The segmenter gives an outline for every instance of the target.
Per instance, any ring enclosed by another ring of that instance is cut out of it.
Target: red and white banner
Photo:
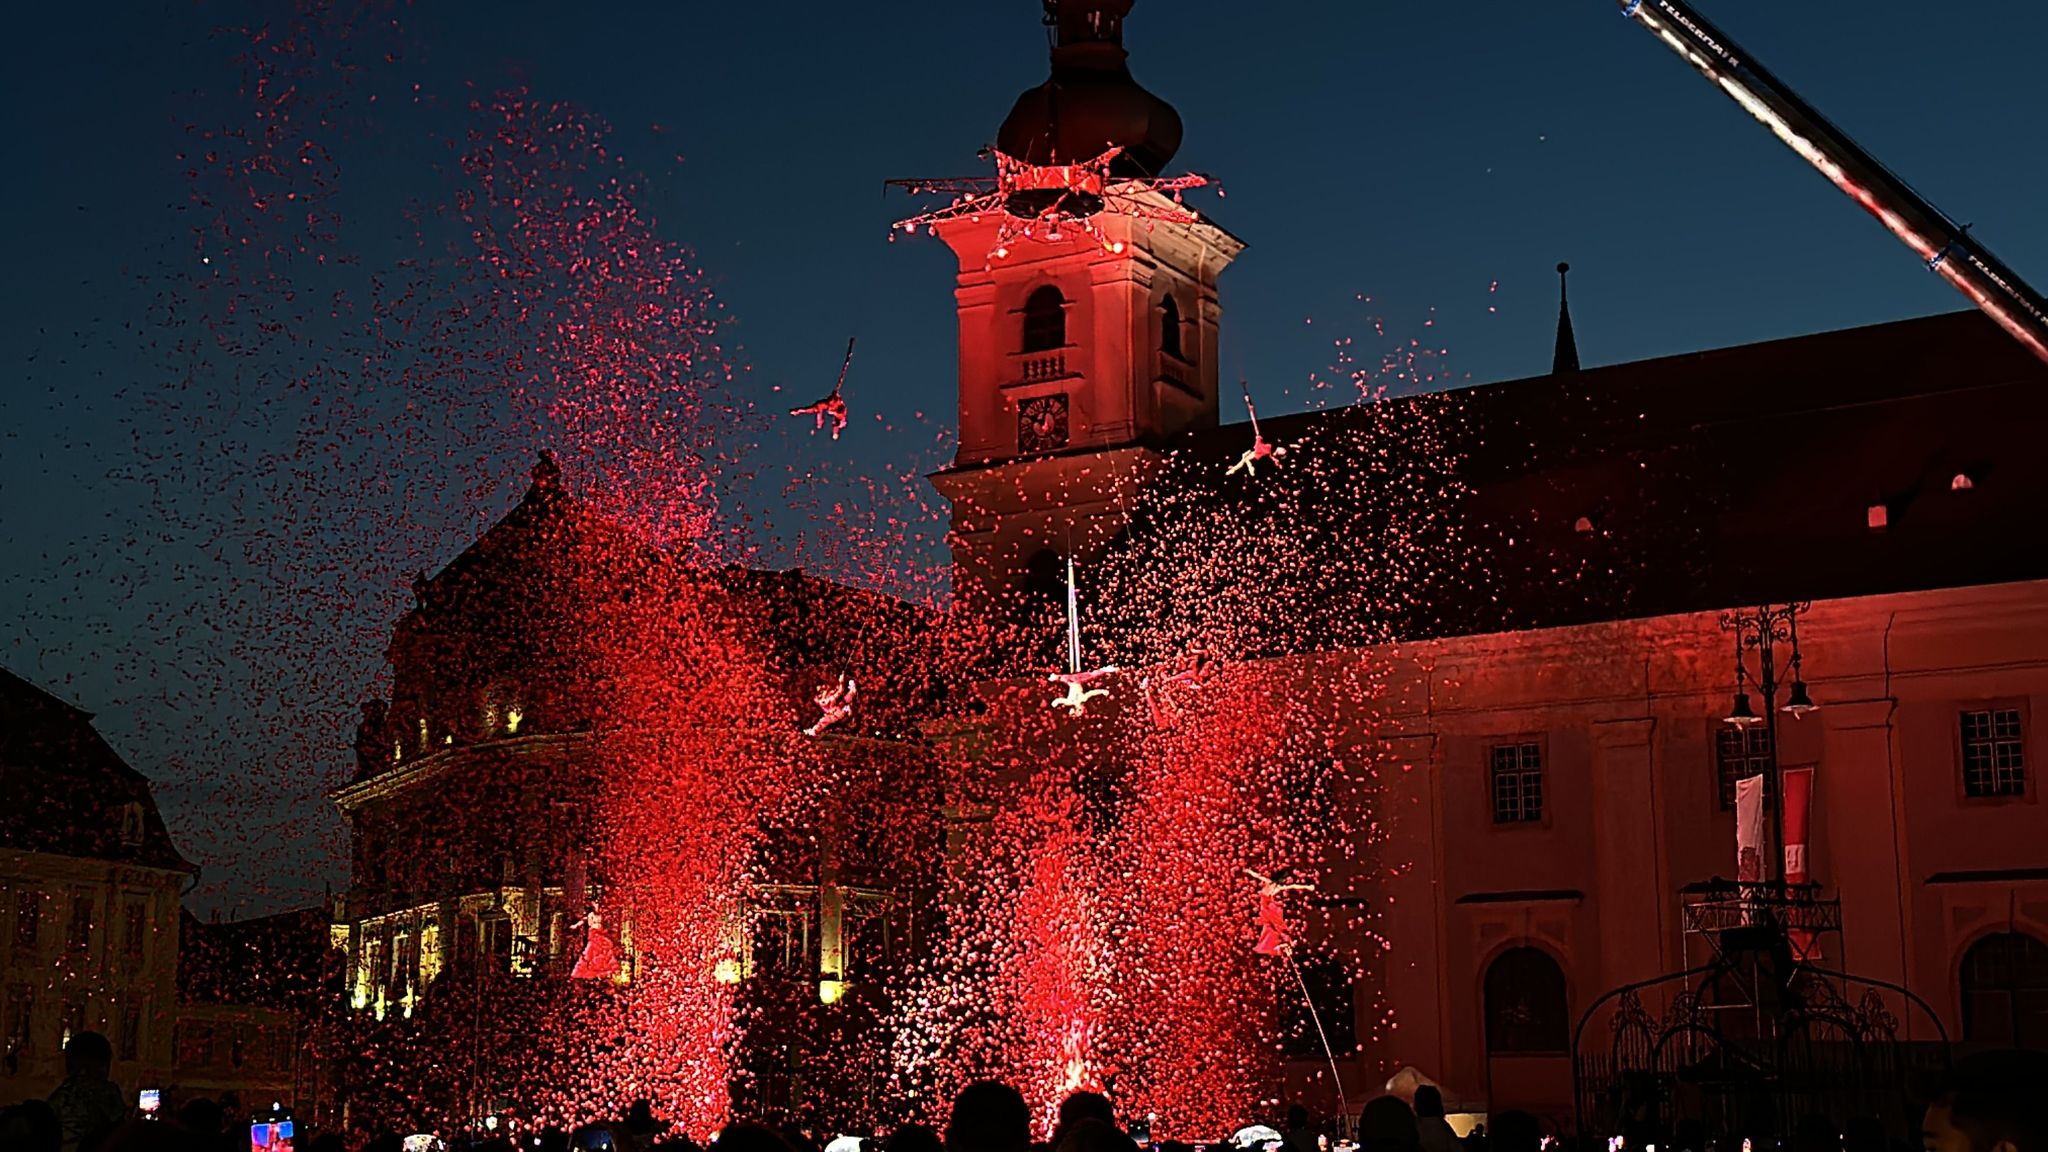
[[[1757,775],[1737,780],[1735,788],[1736,831],[1738,852],[1737,881],[1754,884],[1762,879],[1761,854],[1763,849],[1765,816],[1763,802],[1764,776]]]
[[[1784,845],[1783,878],[1788,885],[1806,884],[1810,878],[1807,859],[1809,821],[1814,769],[1807,767],[1782,770],[1781,775],[1784,792]]]
[[[1814,768],[1807,767],[1780,771],[1784,791],[1784,881],[1791,886],[1807,884],[1810,879],[1808,857],[1810,818]],[[1817,943],[1812,932],[1795,929],[1787,932],[1794,959],[1805,960],[1819,959]]]

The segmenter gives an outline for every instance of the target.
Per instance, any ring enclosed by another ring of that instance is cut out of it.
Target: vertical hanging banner
[[[1736,834],[1738,854],[1737,865],[1737,881],[1744,883],[1755,883],[1761,880],[1761,856],[1764,827],[1763,794],[1764,776],[1756,775],[1737,780],[1735,790]]]
[[[1808,852],[1811,804],[1814,768],[1783,769],[1781,775],[1784,792],[1784,879],[1789,887],[1809,883]],[[1813,933],[1794,929],[1788,934],[1795,959],[1806,960],[1819,958]]]
[[[1781,774],[1784,788],[1784,878],[1788,885],[1800,885],[1809,881],[1807,855],[1809,818],[1813,776],[1813,768],[1784,769]]]

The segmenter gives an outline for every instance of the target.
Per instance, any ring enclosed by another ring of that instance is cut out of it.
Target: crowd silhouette
[[[1031,1109],[1017,1088],[987,1079],[967,1086],[953,1100],[943,1133],[917,1123],[858,1138],[859,1152],[1141,1152],[1309,1152],[1600,1152],[1591,1137],[1546,1130],[1535,1116],[1518,1110],[1495,1113],[1460,1137],[1447,1118],[1440,1088],[1422,1083],[1407,1096],[1388,1094],[1369,1100],[1351,1127],[1338,1118],[1320,1124],[1302,1104],[1289,1107],[1282,1129],[1249,1116],[1243,1129],[1206,1145],[1152,1140],[1148,1122],[1119,1116],[1110,1097],[1090,1090],[1072,1093],[1061,1102],[1048,1140],[1034,1141]],[[219,1100],[188,1099],[172,1117],[138,1116],[110,1074],[112,1051],[103,1035],[85,1031],[72,1037],[65,1048],[66,1076],[46,1100],[20,1102],[0,1113],[0,1152],[241,1152],[252,1147],[250,1131]],[[737,1118],[702,1145],[657,1117],[647,1101],[639,1099],[614,1118],[511,1135],[491,1132],[452,1137],[298,1131],[288,1152],[826,1152],[818,1134],[795,1126]],[[1942,1083],[1930,1086],[1918,1135],[1922,1152],[2048,1152],[2048,1052],[2001,1051],[1976,1053],[1957,1062]],[[1696,1152],[1896,1152],[1904,1146],[1876,1118],[1807,1115],[1783,1139],[1711,1134],[1697,1119],[1678,1122],[1670,1131],[1606,1141],[1608,1150]]]

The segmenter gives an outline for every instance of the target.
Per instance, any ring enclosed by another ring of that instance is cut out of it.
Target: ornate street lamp
[[[1735,644],[1736,686],[1733,704],[1724,722],[1746,731],[1758,723],[1765,725],[1767,736],[1765,787],[1768,804],[1771,846],[1767,876],[1784,882],[1784,843],[1782,779],[1778,758],[1777,716],[1781,711],[1797,718],[1817,709],[1801,673],[1802,658],[1797,633],[1797,618],[1810,609],[1810,601],[1730,611],[1721,615],[1720,628],[1733,635]],[[1776,697],[1780,686],[1778,658],[1781,644],[1788,656],[1783,667],[1790,682],[1786,701],[1780,708]],[[1752,709],[1748,686],[1753,680],[1764,698],[1761,716]],[[1749,674],[1748,653],[1756,653],[1757,675]]]

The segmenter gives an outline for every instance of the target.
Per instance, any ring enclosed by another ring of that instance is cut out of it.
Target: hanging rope
[[[1299,965],[1294,958],[1291,942],[1285,947],[1283,954],[1290,969],[1294,974],[1325,1054],[1339,1097],[1345,1135],[1349,1134],[1351,1117],[1339,1067],[1322,1022]]]

